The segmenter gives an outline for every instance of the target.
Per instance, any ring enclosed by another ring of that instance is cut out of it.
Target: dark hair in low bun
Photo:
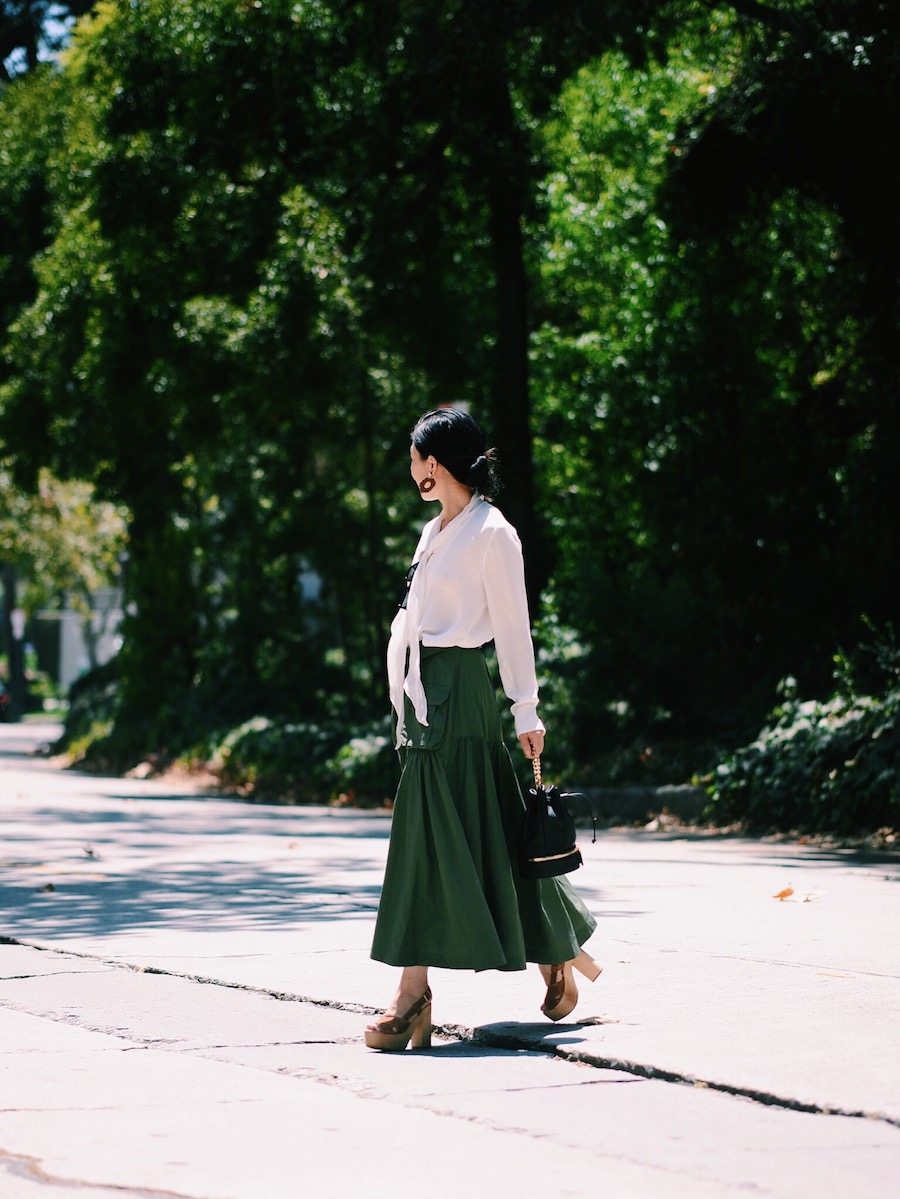
[[[456,408],[440,408],[426,413],[418,420],[411,433],[412,444],[422,457],[432,456],[461,483],[477,491],[487,499],[495,493],[497,486],[494,450],[487,448],[484,435],[476,422],[468,413]]]
[[[479,455],[471,465],[467,477],[462,481],[484,495],[489,495],[493,493],[495,481],[495,457],[493,449],[487,449],[484,453]]]

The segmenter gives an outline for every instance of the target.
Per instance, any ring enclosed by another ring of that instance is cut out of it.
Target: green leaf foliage
[[[883,306],[871,302],[872,263],[862,251],[843,211],[810,171],[788,176],[757,161],[758,175],[737,192],[724,164],[700,179],[685,166],[711,127],[732,115],[735,98],[756,85],[757,106],[779,102],[763,56],[777,52],[787,74],[795,51],[793,26],[750,30],[726,12],[672,40],[665,56],[641,69],[613,54],[585,68],[566,85],[546,133],[553,169],[543,182],[545,217],[540,233],[541,321],[532,342],[543,503],[555,540],[554,592],[563,622],[577,630],[589,649],[578,677],[574,739],[579,759],[625,734],[739,737],[788,665],[812,693],[828,688],[827,664],[836,643],[861,636],[860,611],[888,621],[897,608],[888,547],[897,545],[896,471],[887,465],[898,447],[896,354],[888,355]],[[868,211],[888,260],[897,244],[879,198]],[[855,86],[873,97],[884,78],[860,58]],[[630,728],[608,718],[610,710],[633,712]]]
[[[588,3],[278,0],[107,0],[93,6],[58,65],[31,68],[0,93],[0,463],[15,492],[39,491],[41,478],[88,482],[93,497],[127,512],[126,622],[114,704],[97,722],[122,760],[154,750],[170,757],[243,730],[230,761],[281,763],[295,790],[293,729],[319,729],[322,769],[367,773],[385,704],[382,661],[387,628],[423,512],[407,477],[406,434],[419,413],[439,402],[465,401],[498,445],[507,484],[498,502],[523,534],[553,752],[587,783],[612,759],[647,763],[649,746],[678,745],[742,744],[759,724],[777,680],[792,675],[810,702],[826,702],[833,650],[863,638],[862,612],[882,626],[896,618],[900,437],[898,167],[891,140],[900,93],[897,8],[880,0]]]
[[[795,679],[786,680],[780,685],[781,698],[756,740],[717,765],[708,788],[712,802],[708,815],[717,822],[741,821],[754,829],[796,829],[845,833],[896,828],[900,814],[900,778],[896,764],[900,761],[900,655],[895,647],[885,658],[886,667],[876,694],[860,694],[852,673],[844,669],[834,675],[838,688],[829,700],[801,700]]]

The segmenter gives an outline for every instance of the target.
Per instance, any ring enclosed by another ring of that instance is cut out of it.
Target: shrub
[[[109,740],[120,705],[119,677],[116,664],[114,660],[83,675],[72,684],[68,696],[68,706],[63,733],[57,748],[70,753],[76,761],[94,757],[92,750]]]
[[[383,802],[395,789],[398,770],[386,723],[382,722],[349,736],[346,728],[336,724],[297,723],[263,717],[256,717],[229,731],[213,748],[209,765],[225,785],[238,787],[260,798],[300,801],[323,801],[342,795],[363,802]]]
[[[797,829],[851,833],[897,827],[900,822],[900,673],[897,653],[881,654],[883,684],[876,694],[857,694],[856,672],[842,655],[835,659],[837,691],[826,701],[800,699],[793,678],[780,684],[781,699],[757,739],[716,766],[709,787],[712,803],[707,813],[718,823],[739,820],[756,829]]]
[[[119,681],[114,662],[78,679],[71,689],[64,733],[57,748],[96,768],[119,771],[148,757],[156,770],[171,764],[176,754],[183,766],[205,766],[215,773],[224,785],[259,799],[292,802],[325,802],[341,796],[362,804],[383,803],[395,790],[399,769],[390,734],[388,718],[360,726],[349,719],[326,716],[320,723],[259,715],[225,731],[203,730],[203,714],[193,707],[189,697],[173,707],[170,724],[180,726],[183,735],[180,746],[168,751],[161,749],[158,731],[151,728],[133,730],[121,727]]]

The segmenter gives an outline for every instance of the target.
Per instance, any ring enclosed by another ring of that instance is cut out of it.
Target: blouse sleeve
[[[515,531],[509,524],[492,530],[485,554],[483,574],[488,611],[495,643],[502,686],[510,701],[517,735],[545,729],[537,715],[538,693],[524,574],[524,565],[521,544]]]

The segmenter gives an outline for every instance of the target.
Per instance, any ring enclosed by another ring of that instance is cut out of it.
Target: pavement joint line
[[[526,1037],[449,1023],[434,1025],[433,1032],[439,1037],[504,1049],[525,1050],[593,1068],[610,1070],[656,1081],[711,1090],[764,1105],[809,1114],[868,1120],[900,1128],[900,1118],[883,1113],[805,1102],[753,1088],[701,1078],[682,1072],[551,1044],[536,1043]],[[271,997],[279,1001],[302,1003],[334,1010],[378,1016],[383,1009],[359,1003],[326,999],[204,976],[136,964],[75,950],[62,949],[0,935],[0,945],[11,945],[95,961],[134,972],[167,977]]]
[[[105,1191],[112,1195],[122,1195],[130,1199],[198,1199],[198,1197],[175,1191],[122,1184],[107,1183],[67,1178],[62,1176],[48,1173],[37,1158],[0,1149],[0,1170],[8,1174],[33,1181],[43,1185],[47,1184],[75,1191],[83,1189],[90,1189],[94,1191]]]
[[[584,1064],[595,1068],[622,1072],[648,1079],[715,1091],[769,1106],[810,1114],[869,1120],[884,1123],[900,1128],[900,1117],[894,1117],[882,1112],[872,1112],[804,1102],[756,1089],[699,1078],[685,1073],[559,1046],[542,1047],[524,1037],[453,1025],[442,1026],[460,1040],[490,1045],[495,1048],[526,1049],[551,1055],[576,1064]]]

